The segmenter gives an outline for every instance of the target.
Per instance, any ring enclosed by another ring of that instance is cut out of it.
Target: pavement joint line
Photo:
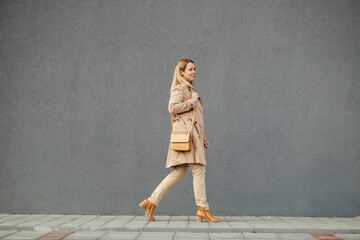
[[[291,227],[291,224],[287,222],[286,222],[282,219],[280,217],[276,217],[279,221],[280,222],[282,223],[280,224],[290,225]],[[292,225],[292,227],[293,227],[293,226]]]
[[[111,219],[99,226],[99,228],[103,228],[101,227],[107,224],[107,223],[115,219],[116,218],[118,217],[115,216],[109,216],[112,217]],[[102,217],[104,216],[99,216],[99,218]],[[94,219],[95,220],[98,218]]]
[[[117,216],[112,216],[114,217],[110,218],[111,219],[103,223],[100,227],[102,227],[109,223],[110,222],[117,218]],[[110,216],[110,215],[109,214],[109,216]]]
[[[139,240],[137,239],[141,236],[142,232],[143,231],[139,232],[139,233],[135,239],[135,240]]]
[[[148,220],[148,221],[142,228],[141,230],[143,233],[146,227],[150,222],[150,220]]]
[[[20,232],[17,230],[15,230],[15,232],[10,233],[7,235],[2,236],[1,238],[7,237],[14,234]]]
[[[9,221],[5,218],[10,218],[10,220],[14,220],[18,219],[22,217],[23,217],[25,216],[20,216],[13,218],[11,217],[18,215],[16,214],[12,215],[8,215],[0,219],[0,223],[3,222]]]
[[[84,225],[85,225],[90,222],[94,220],[95,220],[101,216],[99,215],[95,215],[94,214],[95,218],[88,220],[88,221],[83,223],[78,226],[81,227]]]
[[[33,227],[36,230],[49,230],[56,231],[61,230],[60,225],[62,225],[62,224],[73,220],[77,218],[76,215],[64,215],[59,218],[56,218],[52,220],[38,225]]]
[[[228,217],[227,219],[225,215],[224,218],[225,220],[229,225],[232,230],[233,228],[230,223],[228,219]],[[251,232],[254,232],[254,230],[252,226],[250,225],[249,225],[251,228]],[[229,217],[231,217],[230,215]],[[245,219],[245,221],[246,221],[246,220]]]
[[[136,217],[134,215],[132,218],[124,222],[123,222],[121,226],[119,226],[120,228],[123,227],[128,223]],[[121,217],[122,216],[117,216],[117,217],[112,220],[112,221],[116,221],[116,219]],[[108,227],[109,229],[112,227]],[[103,226],[105,226],[104,224]]]
[[[280,234],[281,233],[275,233],[275,234],[280,240],[284,240],[283,239]]]
[[[34,228],[39,227],[43,224],[45,224],[60,218],[64,216],[58,215],[60,216],[53,219],[51,219],[47,221],[43,222],[37,226],[32,226],[32,229],[35,230],[37,230]],[[51,215],[51,214],[48,215],[44,217],[52,216]]]
[[[68,227],[64,228],[65,230],[68,229],[73,230],[79,228],[81,228],[83,230],[88,230],[82,226],[85,224],[86,224],[91,221],[97,218],[97,215],[81,215],[83,216],[78,217],[80,218],[74,219],[68,222],[61,225],[63,230],[64,224],[65,226],[67,225],[71,223],[71,222],[75,222],[81,218],[89,218],[90,216],[90,219],[88,219],[82,223],[80,223],[77,225],[73,227]]]
[[[338,221],[342,222],[342,223],[347,225],[351,225],[355,227],[357,226],[355,225],[354,225],[351,223],[347,223],[347,221],[346,220],[342,218],[343,219],[338,219]],[[360,216],[358,217],[355,218],[360,218]],[[359,224],[360,226],[360,223]]]
[[[19,218],[13,219],[9,221],[5,221],[0,223],[0,225],[4,225],[2,224],[10,222],[15,222],[20,220],[21,222],[19,222],[13,225],[13,226],[17,226],[16,225],[24,223],[35,219],[27,219],[25,218],[29,218],[33,216],[37,216],[35,215],[28,215],[30,216],[26,216]],[[45,216],[43,215],[39,215],[38,219],[39,218]],[[22,218],[23,221],[21,221]]]
[[[168,224],[169,225],[171,218],[171,216],[167,221],[165,228],[167,228]]]
[[[75,221],[83,216],[81,216],[80,214],[80,216],[76,218],[64,223],[59,225],[60,228],[61,226],[73,221]]]
[[[135,239],[136,240],[138,239],[142,232],[139,232]]]
[[[84,228],[83,227],[83,225],[85,225],[90,222],[98,218],[100,216],[98,215],[85,215],[88,216],[92,216],[95,218],[92,218],[85,222],[79,225],[78,228],[82,228],[85,229],[83,230],[87,230],[87,228]]]
[[[37,218],[34,219],[41,219],[41,218],[49,216],[49,214],[44,214],[46,215],[41,215]],[[31,221],[33,220],[29,220],[21,223],[15,224],[18,225],[24,223],[26,223]]]
[[[33,225],[25,226],[19,226],[30,222],[32,221],[26,221],[28,222],[19,223],[12,227],[5,227],[5,229],[7,228],[11,228],[19,230],[36,230],[33,228],[37,227]],[[48,217],[52,215],[47,214],[49,215],[47,215],[43,216],[37,219],[43,219]],[[46,223],[46,222],[54,220],[56,218],[53,218],[47,221],[41,221],[40,224]]]

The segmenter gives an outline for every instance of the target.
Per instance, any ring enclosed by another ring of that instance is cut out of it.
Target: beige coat
[[[201,101],[200,99],[196,101],[196,105],[191,99],[192,92],[182,84],[178,84],[173,90],[169,102],[169,112],[174,115],[173,130],[187,130],[191,130],[193,111],[192,111],[194,106],[196,107],[194,125],[192,133],[193,134],[192,141],[192,147],[191,151],[187,152],[182,152],[170,150],[170,143],[167,157],[166,168],[169,168],[180,164],[189,163],[197,163],[201,164],[206,165],[206,161],[205,152],[204,142],[207,141],[204,132],[203,113]]]

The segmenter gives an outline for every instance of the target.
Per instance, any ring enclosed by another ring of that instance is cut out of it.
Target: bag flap
[[[190,136],[190,134],[188,133],[181,134],[177,133],[171,133],[171,137],[170,141],[173,142],[189,142]]]

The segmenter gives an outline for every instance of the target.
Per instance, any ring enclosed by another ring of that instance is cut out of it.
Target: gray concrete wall
[[[196,88],[203,100],[205,130],[211,146],[207,151],[207,191],[210,207],[216,215],[354,216],[360,213],[360,1],[319,0],[315,1],[217,1],[149,1],[7,1],[0,1],[0,127],[1,180],[0,189],[0,212],[17,213],[144,214],[137,204],[150,194],[170,170],[165,168],[169,137],[170,117],[167,108],[173,69],[180,58],[186,57],[194,59],[197,69]],[[196,211],[190,171],[184,180],[168,193],[156,210],[156,214],[193,215]]]

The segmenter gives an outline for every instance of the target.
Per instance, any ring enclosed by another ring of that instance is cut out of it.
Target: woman
[[[159,203],[163,196],[178,182],[184,177],[189,166],[192,172],[195,201],[198,207],[197,214],[197,221],[200,222],[204,219],[210,222],[217,222],[221,220],[215,217],[210,213],[208,204],[206,200],[205,175],[205,169],[206,161],[204,149],[209,147],[209,143],[206,138],[204,133],[203,114],[201,101],[198,94],[194,91],[193,83],[196,74],[194,62],[189,59],[181,59],[175,68],[173,80],[170,92],[171,96],[169,102],[169,112],[174,116],[173,131],[187,130],[191,132],[193,112],[195,109],[195,118],[192,133],[192,146],[191,151],[183,152],[171,150],[169,145],[166,166],[168,168],[173,167],[172,171],[160,184],[154,191],[150,198],[144,200],[139,206],[145,209],[145,213],[153,222],[156,219],[152,216],[155,208]]]

